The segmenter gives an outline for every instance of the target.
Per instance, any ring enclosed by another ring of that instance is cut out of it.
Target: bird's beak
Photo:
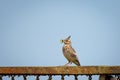
[[[61,45],[63,42],[62,38],[60,41]]]

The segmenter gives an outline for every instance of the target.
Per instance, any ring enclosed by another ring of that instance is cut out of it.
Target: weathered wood
[[[49,74],[54,75],[94,75],[107,74],[120,75],[120,66],[53,66],[55,67],[50,66],[46,67],[42,66],[44,67],[0,67],[0,75],[13,75],[11,74],[16,75],[51,75]]]

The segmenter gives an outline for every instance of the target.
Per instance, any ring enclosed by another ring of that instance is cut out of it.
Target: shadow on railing
[[[23,79],[26,80],[27,80],[27,76],[32,76],[30,75],[36,76],[36,80],[40,80],[40,77],[43,76],[48,76],[48,80],[52,80],[52,76],[57,76],[57,75],[61,76],[61,80],[65,80],[65,76],[68,75],[72,75],[74,76],[74,80],[78,80],[78,76],[81,75],[87,75],[88,79],[88,80],[92,80],[92,75],[100,75],[99,80],[112,80],[108,78],[112,77],[111,78],[113,77],[110,75],[114,75],[115,77],[115,79],[113,80],[120,80],[120,66],[56,66],[54,67],[0,67],[0,80],[3,80],[3,77],[6,76],[10,76],[11,80],[15,80],[15,76],[23,76]]]

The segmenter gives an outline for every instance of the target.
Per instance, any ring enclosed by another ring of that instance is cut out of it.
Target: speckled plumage
[[[64,45],[62,49],[64,55],[68,61],[68,62],[66,65],[70,64],[69,63],[73,63],[79,66],[80,66],[80,63],[77,56],[76,52],[72,47],[70,39],[70,35],[69,37],[61,41],[65,44]]]

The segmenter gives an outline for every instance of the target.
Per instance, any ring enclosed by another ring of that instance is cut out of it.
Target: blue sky
[[[120,60],[119,62],[120,54],[120,1],[118,0],[58,0],[33,0],[35,1],[29,0],[1,0],[0,3],[0,66],[57,66],[66,64],[67,62],[62,53],[62,48],[63,44],[60,44],[60,39],[63,39],[71,35],[72,45],[76,51],[78,55],[80,62],[82,66],[101,65],[120,65]]]
[[[103,1],[105,0],[97,1],[99,0],[93,1],[83,1],[75,0],[77,1],[67,0],[57,1],[52,0],[40,1],[21,1],[9,1],[3,0],[5,1],[0,1],[0,11],[1,9],[0,16],[0,35],[1,39],[0,40],[0,56],[1,54],[0,62],[0,66],[53,66],[64,65],[67,61],[64,57],[61,49],[63,45],[64,44],[60,44],[59,40],[62,39],[66,38],[67,36],[71,35],[72,45],[75,49],[78,55],[80,61],[82,66],[87,65],[118,65],[120,64],[119,60],[120,52],[120,13],[119,5],[120,1],[119,0],[111,1],[113,0],[109,0]]]

